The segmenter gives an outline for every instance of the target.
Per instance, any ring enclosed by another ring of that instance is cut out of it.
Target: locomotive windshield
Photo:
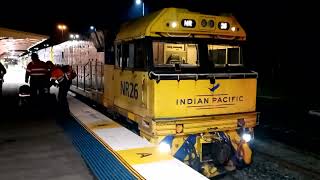
[[[199,69],[201,71],[200,69],[211,69],[215,67],[237,66],[241,66],[242,64],[241,51],[240,46],[236,45],[220,44],[215,44],[209,41],[196,40],[192,41],[160,41],[156,40],[152,42],[153,66],[159,70],[166,68],[174,67],[178,64],[183,69]]]
[[[176,43],[169,43],[156,41],[152,43],[153,49],[153,58],[154,66],[157,67],[174,67],[175,64],[180,64],[182,68],[183,67],[195,67],[199,66],[199,60],[198,44],[190,43],[182,43],[184,42]]]
[[[225,64],[232,65],[241,65],[240,47],[236,46],[217,45],[209,44],[208,47],[208,60],[217,66],[224,66]]]

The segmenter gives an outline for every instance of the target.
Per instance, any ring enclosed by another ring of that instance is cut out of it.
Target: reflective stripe
[[[33,73],[29,75],[33,76],[43,76],[47,74],[45,73]]]
[[[31,72],[31,70],[29,69],[25,70],[28,72]]]
[[[59,82],[59,83],[63,81],[64,79],[64,77],[62,77],[56,80]]]
[[[50,78],[56,80],[59,82],[61,82],[64,78],[64,76],[62,76],[58,77],[58,78],[53,76],[53,77]]]
[[[66,74],[64,74],[67,80],[71,79],[70,78],[69,79],[68,74],[64,73]]]
[[[32,68],[31,71],[48,71],[48,69],[44,68]]]
[[[19,94],[19,97],[29,97],[31,95],[29,94]]]

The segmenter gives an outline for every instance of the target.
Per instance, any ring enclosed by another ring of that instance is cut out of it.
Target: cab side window
[[[134,59],[135,55],[134,57],[135,53],[135,48],[134,50],[135,45],[133,44],[129,44],[129,51],[128,66],[127,67],[132,69],[133,67],[134,69]]]
[[[129,45],[127,44],[119,44],[117,45],[116,46],[116,60],[115,67],[118,68],[127,68],[129,65]]]
[[[116,58],[115,67],[117,68],[134,70],[139,69],[144,69],[146,66],[146,50],[143,44],[143,41],[135,41],[137,42],[132,43],[134,42],[124,44],[120,44],[116,45],[116,49],[115,52]]]
[[[129,61],[129,45],[127,44],[122,44],[121,50],[120,63],[121,61],[120,67],[123,68],[123,69],[128,67]]]
[[[138,41],[135,45],[134,68],[137,69],[144,69],[146,66],[147,57],[146,52],[146,48],[144,46],[143,41]]]
[[[121,52],[121,45],[119,44],[118,43],[115,47],[115,57],[116,55],[115,66],[117,68],[119,68],[122,62],[120,62]]]

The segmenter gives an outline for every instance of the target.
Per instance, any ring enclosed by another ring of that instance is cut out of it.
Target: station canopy
[[[48,39],[49,38],[48,36],[32,33],[14,30],[0,27],[0,59],[3,58],[17,57],[25,52],[27,52],[29,48],[30,48]]]

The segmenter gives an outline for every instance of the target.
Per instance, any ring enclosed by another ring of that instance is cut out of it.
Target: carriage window
[[[210,61],[216,65],[223,65],[228,64],[233,65],[237,65],[241,64],[240,61],[240,48],[236,46],[232,47],[234,46],[216,45],[208,45],[208,55],[209,61]]]
[[[196,44],[182,43],[175,43],[157,42],[153,42],[153,57],[154,65],[159,67],[164,66],[173,66],[176,64],[180,64],[182,67],[187,66],[194,67],[199,66],[198,55],[198,45]]]

